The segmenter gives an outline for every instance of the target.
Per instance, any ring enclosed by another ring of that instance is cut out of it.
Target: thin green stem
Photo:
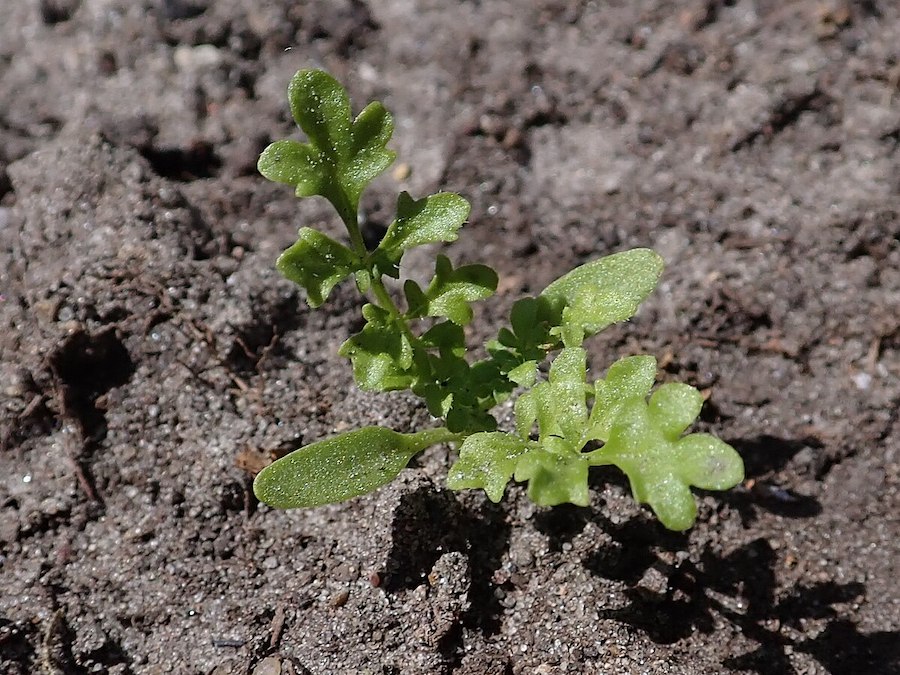
[[[422,449],[441,443],[448,443],[446,442],[459,443],[467,436],[463,433],[454,433],[445,427],[439,427],[437,428],[424,430],[413,434],[416,445],[421,445]]]
[[[362,258],[368,253],[360,230],[358,220],[357,205],[352,203],[343,192],[339,189],[334,191],[328,197],[346,227],[350,240],[354,252]]]
[[[371,279],[371,289],[377,303],[381,308],[387,311],[397,322],[412,345],[419,344],[419,339],[412,331],[408,320],[401,311],[387,290],[381,277],[375,274],[374,270],[370,268]]]

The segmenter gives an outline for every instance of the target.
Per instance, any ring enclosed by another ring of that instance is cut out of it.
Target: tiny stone
[[[268,657],[259,662],[252,672],[252,675],[281,675],[282,669],[280,660],[275,657]]]
[[[350,593],[348,589],[342,589],[336,593],[330,598],[329,603],[332,607],[336,608],[343,607],[346,603],[349,598]]]
[[[411,169],[409,165],[405,163],[401,163],[396,165],[392,172],[392,175],[395,181],[400,182],[404,181],[410,177],[411,173]]]

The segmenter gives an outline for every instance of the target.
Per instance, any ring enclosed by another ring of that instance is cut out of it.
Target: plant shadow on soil
[[[758,537],[724,556],[707,544],[696,563],[688,559],[678,562],[676,553],[687,550],[688,534],[668,531],[649,516],[615,523],[598,509],[563,506],[537,515],[536,528],[550,538],[550,550],[559,551],[591,521],[613,541],[582,556],[582,565],[597,577],[625,582],[629,604],[619,609],[599,610],[600,618],[623,622],[638,629],[658,644],[670,644],[689,637],[696,631],[710,635],[726,622],[760,645],[750,652],[723,660],[723,668],[769,675],[796,675],[789,656],[794,651],[808,653],[832,673],[878,674],[900,672],[900,633],[894,631],[862,632],[854,621],[848,620],[839,605],[858,604],[866,594],[865,584],[859,582],[839,583],[831,580],[799,584],[779,594],[776,567],[785,564],[767,539]],[[766,490],[745,489],[724,493],[707,493],[738,510],[745,523],[754,521],[756,507],[787,517],[808,518],[821,513],[821,505],[814,497],[804,497],[778,488],[774,494]],[[736,444],[746,461],[748,484],[784,466],[806,442],[763,437]],[[600,470],[590,478],[594,488],[612,482],[628,490],[627,480],[612,469]],[[818,622],[822,627],[815,637],[808,637],[810,624]],[[644,582],[655,573],[663,582]]]
[[[492,575],[501,565],[503,557],[509,547],[510,529],[503,506],[488,503],[477,512],[468,510],[448,491],[436,492],[430,488],[423,487],[401,497],[392,525],[392,543],[385,572],[386,576],[383,587],[386,592],[410,590],[421,583],[421,579],[428,574],[440,557],[446,553],[457,551],[468,556],[470,579],[469,594],[470,606],[461,618],[460,625],[480,630],[486,636],[495,634],[500,629],[500,617],[503,611],[493,591]],[[432,536],[420,536],[425,531]]]

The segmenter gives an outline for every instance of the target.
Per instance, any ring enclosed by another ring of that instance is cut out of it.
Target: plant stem
[[[408,321],[393,300],[387,290],[381,277],[375,274],[374,270],[370,269],[371,281],[371,289],[379,306],[389,312],[391,316],[395,319],[412,345],[418,344],[419,339],[412,331]]]
[[[352,247],[355,253],[362,258],[368,253],[359,227],[358,220],[357,205],[351,203],[342,190],[337,190],[332,194],[327,197],[337,211],[339,216],[344,223],[348,233]]]
[[[441,443],[450,442],[458,443],[464,439],[467,434],[450,432],[446,427],[438,427],[438,428],[423,430],[412,435],[417,445],[421,445],[422,449]]]

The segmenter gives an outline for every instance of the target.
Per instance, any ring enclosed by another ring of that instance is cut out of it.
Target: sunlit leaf
[[[601,258],[585,264],[573,270],[551,284],[540,295],[549,303],[555,325],[559,327],[558,332],[570,346],[577,346],[584,337],[595,334],[614,323],[626,320],[633,316],[639,305],[655,287],[663,269],[663,261],[659,255],[648,249],[634,249]]]
[[[610,367],[605,378],[596,382],[594,386],[594,402],[588,423],[589,429],[586,439],[605,441],[620,410],[629,401],[636,398],[643,400],[648,396],[656,378],[656,359],[652,356],[640,355],[620,359]]]
[[[479,433],[468,436],[461,446],[459,458],[450,470],[447,482],[449,488],[456,490],[470,488],[483,488],[492,502],[498,502],[502,499],[506,486],[515,470],[518,459],[530,447],[527,443],[512,435],[499,432]]]
[[[615,464],[628,476],[635,500],[649,504],[664,526],[674,530],[684,530],[692,525],[696,517],[696,505],[689,489],[692,485],[708,489],[728,489],[743,480],[743,463],[734,449],[721,441],[705,434],[696,434],[680,437],[681,433],[692,420],[686,420],[690,411],[699,411],[696,397],[689,396],[685,385],[670,384],[662,386],[648,405],[643,399],[632,399],[619,411],[611,430],[609,440],[601,449],[589,454],[591,464]],[[670,411],[660,407],[665,401],[674,402]]]
[[[321,195],[330,201],[345,220],[355,217],[360,195],[368,183],[387,168],[394,160],[395,154],[385,148],[393,132],[392,118],[380,103],[371,103],[352,121],[350,103],[345,89],[333,78],[321,70],[301,70],[295,74],[288,88],[288,96],[293,117],[308,138],[308,144],[290,140],[276,141],[263,152],[258,163],[259,172],[271,180],[294,186],[298,196]]]
[[[264,503],[277,508],[312,507],[341,501],[370,492],[393,480],[415,454],[432,445],[449,439],[450,435],[445,429],[428,430],[414,434],[403,434],[381,427],[366,427],[310,444],[289,454],[263,469],[256,477],[253,487],[255,495]]]
[[[415,201],[407,192],[401,192],[397,204],[397,217],[391,224],[379,245],[380,249],[396,254],[403,250],[430,243],[455,241],[459,230],[468,216],[470,208],[468,202],[457,194],[449,193],[440,193]]]
[[[316,308],[323,303],[335,285],[358,269],[361,263],[355,254],[348,248],[319,232],[308,227],[300,228],[297,242],[282,253],[276,264],[277,269],[287,278],[306,289],[309,305]]]
[[[515,480],[520,481],[528,481],[528,497],[540,506],[553,506],[564,503],[570,503],[586,507],[589,502],[588,475],[589,463],[581,454],[558,454],[541,448],[531,450],[520,458],[515,468]]]

